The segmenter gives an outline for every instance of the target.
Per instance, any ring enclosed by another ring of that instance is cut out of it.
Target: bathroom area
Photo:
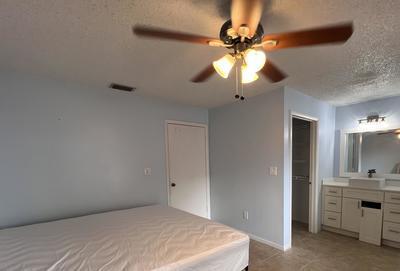
[[[377,246],[387,246],[400,248],[400,109],[400,99],[385,99],[359,104],[340,107],[336,109],[334,177],[323,179],[321,192],[322,206],[321,218],[322,230],[328,231],[355,238],[362,242],[368,243]]]

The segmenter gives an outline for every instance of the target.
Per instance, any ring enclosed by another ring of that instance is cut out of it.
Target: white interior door
[[[176,208],[204,217],[209,217],[209,205],[208,158],[207,130],[205,126],[199,126],[188,124],[167,123],[167,158],[169,194],[169,205]]]

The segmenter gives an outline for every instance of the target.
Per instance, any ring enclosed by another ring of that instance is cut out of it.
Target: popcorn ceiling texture
[[[33,74],[66,81],[72,81],[95,87],[107,87],[111,81],[138,87],[137,94],[155,96],[193,105],[212,107],[233,102],[234,80],[224,80],[216,76],[205,84],[193,84],[188,80],[210,62],[222,56],[227,50],[191,44],[139,39],[132,35],[132,26],[137,23],[157,26],[218,37],[220,26],[229,16],[230,0],[123,0],[119,1],[91,0],[84,1],[10,0],[0,0],[0,70]],[[400,0],[378,0],[276,0],[267,2],[262,22],[266,33],[278,32],[318,26],[352,20],[355,25],[355,34],[346,45],[291,49],[268,53],[268,57],[291,76],[282,83],[272,84],[263,79],[245,87],[246,96],[253,96],[286,85],[299,90],[304,93],[336,105],[341,105],[400,94],[400,19],[398,15]]]

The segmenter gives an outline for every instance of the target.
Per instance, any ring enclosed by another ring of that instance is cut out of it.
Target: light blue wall
[[[398,125],[400,128],[400,95],[399,97],[395,97],[371,101],[362,103],[339,107],[336,108],[335,147],[334,175],[339,177],[339,169],[340,147],[340,130],[345,129],[351,129],[359,127],[358,120],[366,117],[372,113],[377,113],[380,115],[387,117],[386,122],[390,125]]]
[[[239,102],[210,110],[209,115],[210,159],[211,187],[211,204],[212,218],[223,223],[252,234],[281,246],[283,245],[283,133],[283,103],[284,93],[282,88],[268,93],[251,98],[244,102]],[[269,176],[269,166],[278,166],[278,176]],[[243,210],[249,211],[249,220],[243,220]]]
[[[290,133],[289,129],[290,119],[290,112],[304,115],[318,119],[318,137],[319,141],[318,160],[318,175],[316,187],[319,193],[318,212],[320,219],[321,209],[321,188],[322,178],[328,177],[332,177],[333,171],[334,147],[335,107],[326,103],[301,93],[291,88],[285,88],[284,97],[284,128],[285,126],[284,135],[285,140],[284,143],[284,194],[283,198],[284,206],[284,243],[287,247],[291,242],[291,223],[290,219],[291,207],[291,179],[290,168],[291,164],[289,147],[290,141]]]
[[[165,204],[167,201],[165,165],[164,121],[168,119],[207,123],[208,114],[206,109],[190,107],[141,97],[134,93],[117,92],[106,88],[97,89],[13,74],[0,74],[0,227],[23,224],[107,210],[157,203]],[[152,167],[152,176],[144,176],[143,171],[145,167]]]
[[[252,98],[243,103],[237,103],[214,109],[209,111],[210,140],[211,194],[212,218],[257,236],[282,248],[290,247],[291,241],[291,189],[289,138],[290,110],[319,119],[319,174],[317,186],[317,190],[321,190],[321,179],[325,177],[331,177],[333,173],[335,108],[327,103],[312,98],[292,89],[284,88]],[[269,166],[278,166],[278,176],[269,176]],[[249,221],[244,220],[242,216],[243,210],[249,210]]]
[[[155,99],[141,97],[134,93],[116,92],[106,88],[96,89],[34,77],[2,73],[0,80],[0,227],[23,224],[96,212],[155,203],[165,204],[167,200],[165,168],[164,121],[170,119],[204,123],[208,121],[207,109],[184,106]],[[357,126],[357,120],[373,112],[386,116],[389,123],[400,123],[400,97],[381,100],[337,108],[289,88],[277,90],[240,102],[212,109],[209,113],[211,196],[212,218],[262,238],[283,248],[289,244],[291,231],[290,206],[289,111],[305,114],[319,119],[319,175],[317,187],[320,191],[320,180],[338,173],[338,152],[334,152],[334,139],[340,129],[349,129]],[[269,166],[278,166],[278,176],[269,176]],[[152,167],[152,176],[143,176],[144,167]],[[243,210],[249,211],[249,220],[243,220]],[[335,157],[335,171],[332,165]]]

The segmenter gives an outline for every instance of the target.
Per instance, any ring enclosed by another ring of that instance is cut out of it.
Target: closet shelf
[[[293,160],[293,163],[305,163],[308,161],[306,160]]]

